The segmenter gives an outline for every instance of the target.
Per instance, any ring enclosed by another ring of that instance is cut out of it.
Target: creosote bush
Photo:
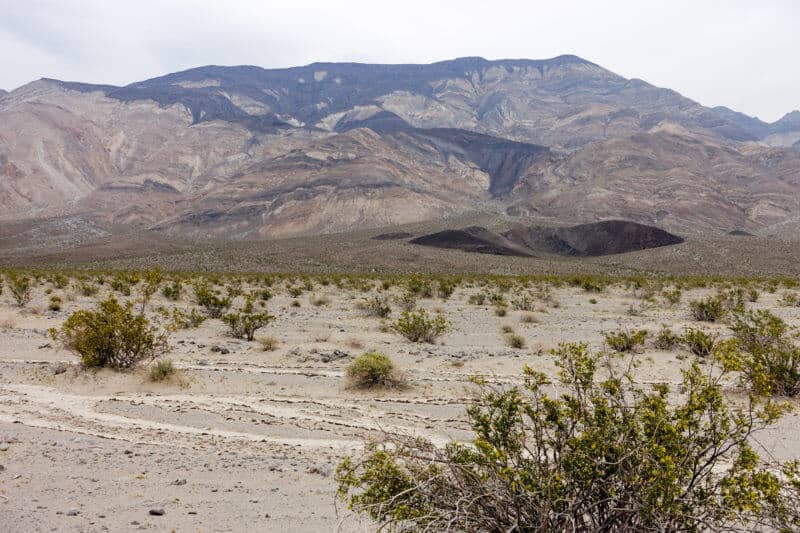
[[[31,279],[27,276],[18,274],[13,272],[8,274],[8,281],[9,289],[15,301],[19,307],[23,307],[30,301],[32,296],[31,294],[32,284]]]
[[[404,380],[392,361],[390,357],[378,352],[367,352],[355,358],[351,364],[347,367],[346,373],[348,380],[350,386],[358,388],[393,387],[400,387],[404,385]]]
[[[658,333],[654,342],[654,347],[660,350],[670,350],[681,344],[683,338],[679,335],[675,333],[664,324]]]
[[[279,339],[274,336],[265,336],[259,338],[258,341],[261,345],[263,351],[272,351],[276,350],[279,344]]]
[[[703,300],[697,300],[691,301],[689,305],[692,316],[699,321],[717,322],[723,319],[727,315],[728,309],[722,298],[710,296]]]
[[[182,285],[180,281],[176,280],[169,284],[166,284],[162,289],[162,295],[169,300],[174,301],[179,301],[181,296],[182,290]]]
[[[646,338],[648,334],[647,330],[627,331],[621,330],[617,332],[604,333],[604,338],[606,343],[610,348],[619,352],[628,352],[644,345]]]
[[[55,340],[61,342],[63,346],[79,355],[84,367],[107,367],[115,369],[126,369],[134,367],[140,361],[154,358],[167,349],[167,333],[152,324],[143,314],[134,312],[132,302],[122,305],[112,296],[106,300],[99,302],[95,310],[79,310],[70,315],[61,327],[50,329],[50,335]]]
[[[150,380],[156,382],[164,381],[170,378],[177,371],[172,361],[167,359],[157,360],[150,368],[149,375]]]
[[[752,311],[734,315],[731,325],[735,335],[733,342],[726,344],[722,359],[729,369],[741,372],[745,382],[758,394],[793,396],[800,394],[800,348],[790,338],[788,325],[781,319],[768,311]]]
[[[798,513],[798,464],[762,461],[748,439],[753,433],[779,419],[785,408],[751,395],[746,405],[728,405],[722,394],[727,371],[712,366],[705,370],[697,361],[684,372],[679,394],[674,394],[668,385],[638,386],[624,369],[617,371],[614,362],[588,352],[586,344],[563,344],[553,352],[561,369],[555,395],[546,375],[526,367],[524,387],[496,388],[476,378],[480,393],[466,412],[475,437],[470,444],[451,443],[441,448],[424,438],[389,435],[368,442],[362,456],[345,458],[335,469],[339,495],[355,512],[367,514],[383,529],[403,531],[680,531],[767,530],[796,531],[800,525]]]
[[[199,312],[194,308],[187,312],[177,308],[173,308],[171,317],[173,324],[176,329],[191,329],[199,327],[208,317],[205,315]]]
[[[391,306],[387,297],[378,295],[369,299],[364,303],[363,308],[369,316],[384,318],[388,317],[391,313]]]
[[[414,311],[405,311],[401,315],[392,325],[392,329],[405,337],[412,342],[419,342],[432,343],[441,335],[449,330],[450,326],[446,318],[440,315],[432,316],[424,309]]]
[[[221,296],[210,288],[209,283],[205,280],[200,280],[194,284],[194,290],[197,303],[204,308],[207,314],[211,318],[221,318],[226,309],[230,308],[232,301],[232,296]]]
[[[701,357],[705,357],[711,354],[714,349],[717,339],[717,337],[702,330],[691,328],[686,328],[683,336],[683,340],[687,348],[695,355]]]
[[[61,297],[57,295],[54,295],[50,297],[48,309],[52,311],[61,311],[63,301]]]
[[[252,299],[247,299],[246,303],[241,312],[236,312],[225,315],[222,319],[229,327],[231,335],[236,338],[242,338],[253,342],[255,332],[268,324],[276,318],[268,313],[258,313],[254,311]]]
[[[525,338],[517,333],[510,332],[506,334],[505,339],[509,347],[517,349],[523,349],[526,344]]]

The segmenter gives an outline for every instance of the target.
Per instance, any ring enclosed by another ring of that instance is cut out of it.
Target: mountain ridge
[[[800,143],[800,113],[789,113],[779,121],[780,129],[724,107],[708,108],[670,89],[656,87],[639,79],[626,79],[578,56],[566,55],[544,60],[461,58],[429,64],[316,63],[283,69],[212,66],[194,68],[118,87],[41,79],[0,97],[0,205],[7,218],[90,215],[98,225],[122,225],[179,236],[244,239],[349,231],[354,228],[404,224],[482,209],[553,222],[588,223],[607,218],[621,218],[682,231],[789,231],[800,210],[800,152],[790,146]]]

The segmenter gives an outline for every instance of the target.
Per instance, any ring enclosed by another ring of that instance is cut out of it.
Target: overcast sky
[[[579,55],[626,77],[636,77],[675,90],[708,106],[723,105],[771,121],[800,106],[800,0],[664,0],[591,0],[527,1],[357,0],[224,0],[0,0],[0,88],[11,89],[40,77],[97,83],[124,84],[196,66],[250,64],[269,68],[301,65],[316,61],[407,62],[423,63],[463,56],[482,56],[488,58],[546,58],[568,53]]]

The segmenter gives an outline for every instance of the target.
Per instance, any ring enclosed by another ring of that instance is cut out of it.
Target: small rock
[[[54,375],[58,375],[62,374],[66,372],[69,366],[65,363],[61,362],[54,365],[52,371]]]
[[[69,509],[66,514],[68,516],[77,516],[80,512],[79,510],[75,509]]]
[[[163,516],[165,513],[164,509],[160,508],[149,509],[149,514],[153,516]]]
[[[173,481],[169,484],[179,486],[186,485],[187,481],[186,479],[177,479]]]

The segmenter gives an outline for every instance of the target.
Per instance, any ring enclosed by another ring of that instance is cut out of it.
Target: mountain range
[[[0,221],[47,220],[49,224],[72,224],[75,232],[110,232],[122,228],[180,237],[244,240],[332,233],[442,219],[471,212],[499,214],[512,221],[555,226],[624,219],[685,234],[741,232],[785,236],[800,232],[800,112],[795,111],[770,124],[724,107],[708,108],[674,91],[617,75],[577,56],[562,56],[545,60],[489,60],[473,57],[422,65],[382,65],[324,62],[287,69],[205,66],[119,87],[42,79],[0,95]]]

